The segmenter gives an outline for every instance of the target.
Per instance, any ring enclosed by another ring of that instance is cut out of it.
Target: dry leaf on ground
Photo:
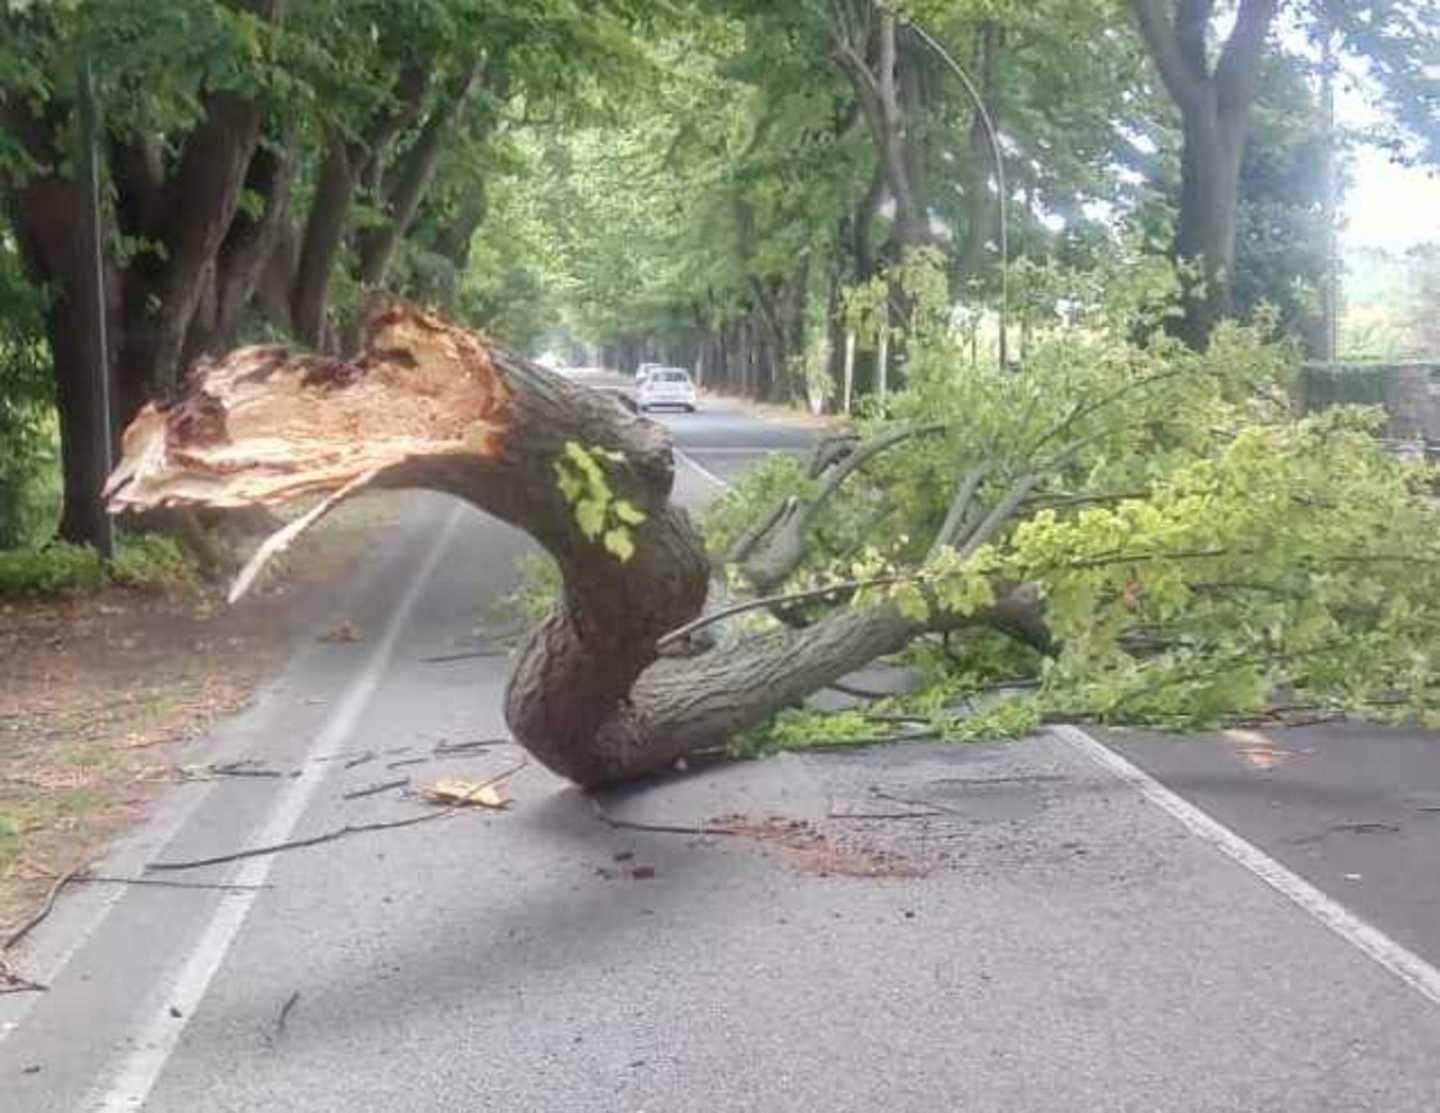
[[[495,809],[505,809],[511,801],[504,783],[470,781],[461,779],[442,779],[422,787],[421,792],[429,801],[450,805],[472,805]]]

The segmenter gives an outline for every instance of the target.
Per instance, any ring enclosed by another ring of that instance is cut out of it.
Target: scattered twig
[[[395,769],[425,763],[431,759],[425,757],[417,757],[386,763],[386,769]]]
[[[353,800],[373,796],[392,789],[404,787],[410,783],[410,778],[407,777],[391,781],[374,784],[369,787],[345,793],[341,795],[341,800]]]
[[[497,746],[510,744],[510,740],[501,738],[454,743],[440,742],[432,750],[433,755],[444,756],[481,751]]]
[[[0,971],[0,982],[4,983],[0,988],[0,995],[5,995],[26,992],[47,992],[49,987],[43,984],[32,981],[12,972]]]
[[[936,817],[952,813],[938,810],[929,811],[897,812],[853,813],[832,811],[827,814],[827,818],[838,820],[894,820]]]
[[[436,812],[429,812],[399,820],[367,824],[347,825],[318,835],[201,859],[149,863],[144,868],[148,871],[176,871],[221,864],[334,841],[353,834],[407,827],[443,818],[455,812],[454,808]]]
[[[55,881],[45,897],[39,910],[9,936],[0,946],[0,952],[10,950],[22,940],[36,927],[47,918],[53,909],[59,894],[69,883],[86,870],[86,864],[82,863],[73,867]]]
[[[346,770],[352,769],[369,762],[375,760],[377,755],[374,751],[367,751],[367,752],[346,762],[343,768]]]
[[[922,731],[905,731],[879,736],[841,740],[833,742],[810,744],[803,748],[811,752],[842,752],[852,749],[903,742],[931,741],[940,739],[942,733],[936,729]]]
[[[288,775],[280,771],[267,768],[251,768],[257,764],[251,760],[245,760],[219,765],[211,765],[205,768],[213,774],[220,777],[241,777],[280,778]]]
[[[938,814],[956,815],[961,814],[958,810],[929,800],[912,798],[905,798],[879,791],[873,791],[871,795],[876,799],[902,804],[914,807],[924,807],[936,810]]]
[[[488,649],[474,650],[452,654],[422,657],[419,661],[426,664],[445,663],[480,658],[485,658],[505,656],[505,649]]]
[[[398,820],[365,824],[349,824],[318,835],[201,859],[150,863],[144,868],[148,871],[175,871],[221,864],[279,852],[313,846],[337,840],[355,834],[403,828],[437,820],[454,814],[464,806],[458,803],[439,811],[428,812]],[[528,759],[483,783],[494,784],[512,777],[528,764]]]
[[[288,1018],[300,998],[300,990],[294,990],[281,1007],[277,1020],[272,1042],[278,1043],[279,1039],[283,1036]]]
[[[692,836],[722,835],[731,836],[738,834],[734,829],[722,826],[692,826],[642,823],[617,818],[605,812],[598,801],[592,800],[592,808],[597,819],[612,829],[628,830],[652,833],[687,835]]]

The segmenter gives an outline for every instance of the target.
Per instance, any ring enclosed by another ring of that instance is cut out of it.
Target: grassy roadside
[[[0,604],[0,941],[28,918],[58,876],[95,858],[109,839],[140,817],[157,786],[178,778],[171,755],[175,744],[202,735],[216,720],[240,710],[283,662],[295,639],[324,633],[304,629],[305,601],[314,598],[319,586],[344,579],[380,531],[398,516],[400,495],[373,495],[343,507],[297,545],[262,588],[233,608],[224,603],[222,587],[179,587],[163,591],[142,591],[114,585],[70,599]]]

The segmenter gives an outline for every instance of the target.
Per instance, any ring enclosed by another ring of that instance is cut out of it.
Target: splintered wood
[[[247,347],[217,362],[201,361],[193,370],[184,395],[172,405],[148,404],[124,432],[122,458],[104,488],[111,513],[167,506],[220,507],[272,506],[319,495],[322,501],[269,539],[234,585],[232,600],[242,594],[265,564],[340,503],[407,461],[455,455],[493,458],[500,453],[508,425],[510,395],[480,337],[412,306],[391,302],[369,313],[364,352],[353,361],[300,353],[280,345]]]
[[[122,459],[105,488],[111,511],[170,505],[242,506],[280,504],[306,495],[334,493],[368,473],[376,473],[416,455],[496,454],[504,434],[507,395],[481,338],[412,307],[399,304],[372,315],[366,351],[354,361],[297,353],[278,345],[243,348],[217,363],[201,362],[193,371],[185,396],[171,406],[148,405],[124,432]]]

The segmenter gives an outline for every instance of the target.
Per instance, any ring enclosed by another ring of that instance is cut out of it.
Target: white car
[[[638,391],[638,405],[642,413],[654,408],[669,406],[680,408],[693,413],[697,408],[697,392],[688,372],[680,368],[658,367],[651,370],[640,384]]]
[[[643,362],[638,365],[635,377],[637,383],[643,382],[648,376],[651,371],[661,368],[663,365],[652,362]]]

